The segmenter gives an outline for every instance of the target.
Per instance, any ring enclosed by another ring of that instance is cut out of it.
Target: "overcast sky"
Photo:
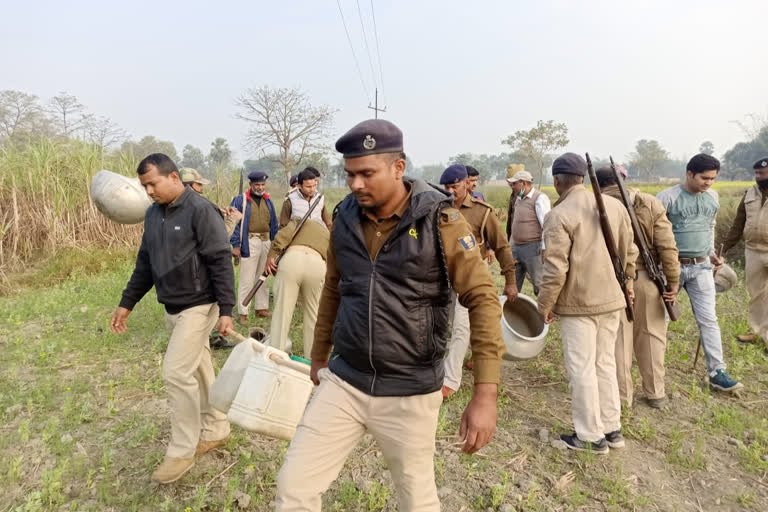
[[[27,0],[5,3],[0,18],[0,89],[18,89],[47,99],[63,89],[77,96],[93,113],[108,116],[136,138],[149,134],[175,142],[179,153],[187,142],[207,150],[216,136],[226,137],[240,159],[248,156],[241,146],[247,125],[235,118],[235,99],[245,88],[262,85],[303,88],[315,103],[337,107],[333,140],[357,122],[373,116],[367,108],[376,81],[382,89],[387,117],[404,130],[406,151],[417,165],[442,162],[460,152],[495,153],[508,150],[500,140],[517,130],[530,128],[540,119],[567,123],[571,136],[570,150],[624,159],[639,138],[655,138],[676,157],[691,156],[705,139],[714,142],[717,156],[745,137],[733,122],[751,113],[768,114],[768,1],[649,0],[642,2],[616,1],[374,1],[383,73],[379,73],[369,0],[348,0],[339,0],[366,87],[361,82],[335,0],[293,1],[157,1],[105,2]],[[362,34],[361,14],[376,77],[372,73]]]

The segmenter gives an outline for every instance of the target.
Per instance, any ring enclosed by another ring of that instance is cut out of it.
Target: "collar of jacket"
[[[411,186],[411,199],[408,207],[403,214],[403,218],[409,218],[408,222],[418,219],[427,215],[436,202],[445,201],[448,206],[452,206],[452,201],[451,196],[441,189],[423,180],[417,179],[404,178],[403,181]],[[360,218],[362,213],[362,209],[353,194],[349,194],[339,205],[337,210],[339,214],[344,213],[351,214],[347,219],[353,219]],[[347,222],[346,214],[339,216]]]
[[[552,207],[556,206],[561,203],[575,190],[581,190],[585,192],[586,188],[584,184],[579,184],[573,186],[566,191],[561,195],[560,196],[558,200]]]
[[[188,198],[190,194],[194,194],[198,193],[191,189],[191,187],[185,186],[185,189],[179,197],[171,203],[167,205],[165,205],[167,209],[177,208],[181,206],[185,203]]]

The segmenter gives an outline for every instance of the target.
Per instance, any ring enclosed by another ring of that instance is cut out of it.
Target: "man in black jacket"
[[[226,416],[208,404],[208,391],[214,380],[208,337],[218,318],[218,331],[225,336],[233,331],[231,314],[234,303],[234,275],[230,260],[230,248],[222,214],[216,206],[182,183],[177,167],[168,156],[156,152],[142,160],[137,169],[140,181],[155,203],[146,212],[142,241],[134,270],[111,321],[112,333],[126,332],[126,319],[137,302],[154,286],[158,301],[165,306],[165,318],[170,337],[163,363],[162,375],[169,396],[168,401],[171,412],[171,439],[163,462],[152,475],[152,479],[160,483],[169,483],[177,480],[193,466],[195,454],[201,455],[224,443],[230,431]]]

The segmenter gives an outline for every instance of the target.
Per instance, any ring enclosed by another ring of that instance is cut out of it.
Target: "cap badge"
[[[376,146],[376,140],[370,135],[366,135],[366,136],[363,142],[363,148],[367,150],[373,150]]]
[[[760,163],[761,167],[768,167],[768,161],[764,160]]]

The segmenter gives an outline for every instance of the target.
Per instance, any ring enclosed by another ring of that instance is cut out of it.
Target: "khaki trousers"
[[[462,377],[462,368],[465,356],[469,348],[470,340],[470,327],[468,309],[460,304],[457,297],[454,297],[455,305],[452,326],[451,340],[444,361],[445,374],[444,381],[444,385],[455,391],[460,388]]]
[[[310,357],[319,303],[326,272],[326,263],[318,252],[306,246],[291,246],[287,250],[280,262],[279,269],[275,276],[273,283],[274,297],[274,310],[271,322],[270,345],[285,351],[290,327],[298,296],[301,295],[303,311],[303,347],[305,358]]]
[[[620,314],[620,325],[616,342],[615,353],[620,400],[631,406],[633,402],[633,384],[631,371],[633,354],[637,361],[645,398],[656,399],[665,397],[665,357],[667,326],[665,318],[665,309],[658,290],[654,282],[650,280],[646,271],[642,270],[637,272],[637,279],[634,284],[635,298],[634,311],[635,317],[634,322],[628,322],[624,310]]]
[[[242,301],[250,291],[254,285],[258,277],[264,272],[268,253],[271,246],[271,242],[262,240],[257,237],[252,237],[248,239],[250,254],[249,258],[241,258],[238,291],[238,311],[240,315],[248,315],[249,307],[242,305]],[[265,310],[269,309],[269,285],[266,283],[260,287],[253,300],[256,310]]]
[[[750,297],[748,313],[748,320],[752,331],[760,336],[768,348],[768,253],[756,251],[747,247],[745,250],[745,261],[746,279],[748,291]]]
[[[277,481],[277,512],[321,511],[321,495],[337,477],[347,457],[366,431],[372,435],[381,450],[397,489],[399,501],[399,510],[403,512],[431,512],[440,510],[434,477],[434,466],[433,462],[438,415],[442,399],[440,391],[422,395],[399,397],[374,397],[359,391],[326,368],[319,372],[320,384],[309,404],[287,451]]]
[[[171,413],[171,438],[166,453],[166,457],[186,458],[193,457],[199,440],[218,440],[229,436],[230,427],[225,414],[213,408],[208,401],[208,394],[215,377],[209,343],[209,334],[215,325],[219,315],[219,308],[217,304],[207,304],[186,309],[175,315],[165,314],[166,327],[171,332],[162,367],[162,375],[168,396],[168,402]]]
[[[560,321],[561,333],[565,361],[572,393],[572,414],[576,435],[583,441],[596,442],[602,439],[605,434],[620,429],[620,402],[616,374],[615,347],[620,315],[619,311],[590,316],[561,316]]]

